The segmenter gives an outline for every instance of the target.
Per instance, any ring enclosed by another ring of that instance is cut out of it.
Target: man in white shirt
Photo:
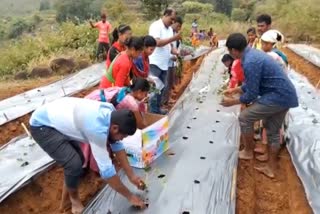
[[[157,46],[153,54],[149,57],[150,65],[150,75],[154,76],[159,78],[166,87],[167,81],[167,76],[169,64],[170,59],[172,51],[172,42],[177,41],[181,39],[181,34],[179,33],[173,36],[173,31],[171,27],[170,27],[174,22],[176,18],[176,11],[172,9],[166,9],[162,18],[152,23],[149,29],[149,34],[155,38],[157,42]],[[158,114],[163,114],[160,108],[163,94],[163,88],[160,94],[154,95],[150,100],[150,112]]]
[[[120,141],[124,138],[135,133],[137,128],[136,123],[136,119],[132,111],[126,110],[120,110],[116,111],[111,103],[104,103],[86,99],[76,98],[62,98],[40,107],[33,113],[30,119],[30,127],[31,133],[34,139],[45,152],[60,165],[64,168],[64,187],[61,208],[62,208],[67,199],[68,194],[72,205],[72,213],[81,213],[84,208],[80,200],[78,189],[80,178],[83,172],[82,166],[84,158],[78,142],[86,142],[90,144],[93,155],[98,165],[101,177],[105,179],[110,187],[128,199],[131,204],[145,208],[144,202],[137,196],[131,193],[129,190],[121,181],[112,162],[113,154],[114,153],[121,166],[132,183],[140,189],[145,187],[144,182],[138,177],[134,173],[128,162],[124,147]]]

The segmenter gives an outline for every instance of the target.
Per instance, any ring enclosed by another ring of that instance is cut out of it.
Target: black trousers
[[[61,166],[64,168],[64,172],[65,182],[67,187],[72,189],[76,189],[79,185],[80,179],[83,173],[83,169],[82,166],[84,161],[84,157],[80,147],[80,143],[72,140],[67,136],[61,133],[55,129],[50,127],[45,126],[37,127],[31,126],[30,130],[33,138],[44,151]]]
[[[100,55],[100,54],[104,54],[106,56],[108,52],[110,47],[109,43],[99,42],[97,51],[96,56],[98,60]]]

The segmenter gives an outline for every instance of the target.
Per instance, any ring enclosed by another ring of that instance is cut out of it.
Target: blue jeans
[[[164,90],[167,86],[167,75],[168,71],[164,70],[161,70],[158,66],[151,64],[150,67],[150,72],[152,75],[157,77],[164,83],[165,87],[161,90],[160,94],[156,94],[152,97],[151,98],[149,104],[150,102],[149,109],[150,107],[150,112],[153,113],[157,114],[161,113],[160,106],[161,108],[161,102],[164,95]]]

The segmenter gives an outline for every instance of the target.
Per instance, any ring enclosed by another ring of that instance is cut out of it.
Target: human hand
[[[223,95],[228,96],[226,97],[230,97],[238,93],[239,93],[237,88],[231,88],[229,89],[228,89],[224,91],[223,90]]]
[[[178,32],[178,33],[174,35],[174,41],[182,40],[182,36],[181,32]]]
[[[135,185],[139,190],[144,190],[146,189],[146,185],[143,180],[139,177],[134,175],[135,176],[131,176],[133,177],[129,179],[131,183]]]
[[[224,97],[221,102],[220,104],[225,107],[229,107],[235,105],[236,105],[236,100],[233,98],[228,97]]]
[[[137,196],[132,194],[128,199],[128,200],[132,205],[141,208],[139,209],[144,209],[146,208],[146,204],[145,203],[141,198]]]

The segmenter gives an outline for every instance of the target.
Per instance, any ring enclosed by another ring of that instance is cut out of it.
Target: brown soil
[[[256,213],[263,214],[273,214],[290,214],[294,213],[301,214],[311,214],[312,211],[307,201],[303,186],[292,163],[291,158],[287,150],[283,150],[280,156],[279,163],[279,169],[277,172],[278,177],[275,179],[270,179],[256,171],[253,167],[258,164],[262,164],[255,160],[251,161],[244,161],[240,160],[238,166],[237,189],[236,214],[252,214]],[[320,69],[301,57],[297,55],[285,47],[283,50],[288,57],[290,65],[298,72],[307,77],[312,84],[316,86],[319,80]]]
[[[2,100],[18,94],[21,93],[25,92],[34,88],[40,87],[46,85],[47,85],[60,79],[62,77],[58,76],[51,76],[53,77],[46,78],[40,79],[42,78],[37,79],[23,80],[18,80],[10,81],[12,80],[6,81],[1,81],[0,84],[0,100]]]
[[[298,72],[307,77],[310,82],[311,83],[315,86],[317,86],[318,83],[318,88],[320,88],[319,82],[320,80],[320,68],[296,54],[294,52],[287,48],[283,48],[282,51],[288,56],[289,62],[289,63],[292,67],[294,69]]]
[[[236,214],[241,214],[290,214],[294,213],[301,214],[311,214],[312,211],[307,201],[302,184],[296,173],[295,169],[291,161],[290,156],[286,150],[283,150],[280,156],[279,163],[279,168],[277,172],[277,179],[270,179],[255,170],[253,166],[261,164],[261,163],[255,160],[247,161],[240,160],[238,166],[237,189]]]
[[[53,168],[33,179],[31,183],[22,188],[22,189],[11,195],[4,201],[0,205],[0,213],[10,214],[23,213],[39,213],[54,214],[59,213],[58,209],[61,197],[63,178],[63,171],[60,167],[54,166]],[[85,177],[80,187],[82,201],[86,204],[92,199],[95,194],[103,188],[104,182],[95,174],[90,172]],[[19,122],[24,122],[27,126],[30,115],[25,116],[20,118],[1,127],[0,140],[0,145],[6,143],[10,139],[24,132]],[[183,77],[180,84],[175,89],[175,101],[181,94],[190,81],[194,72],[199,68],[204,57],[190,62],[186,62],[186,66],[184,68]],[[94,89],[89,89],[91,90],[83,91],[75,96],[82,97],[85,95]]]

